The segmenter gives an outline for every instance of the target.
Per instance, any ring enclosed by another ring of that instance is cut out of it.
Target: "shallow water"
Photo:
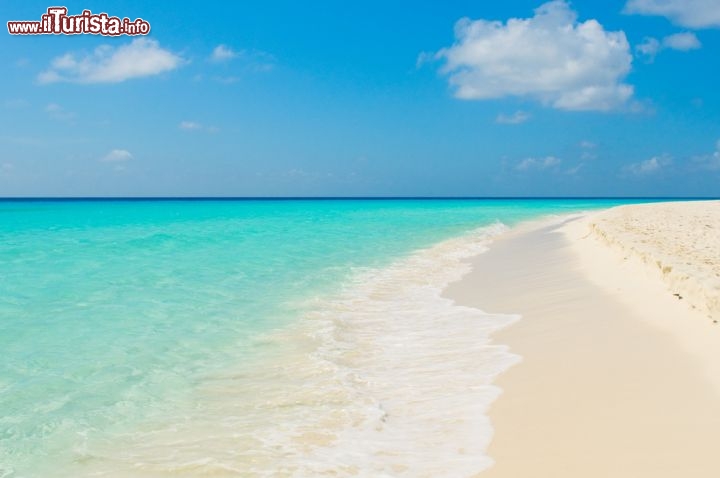
[[[457,306],[440,296],[443,287],[467,271],[465,259],[482,251],[494,234],[524,219],[612,205],[619,201],[421,200],[135,201],[0,202],[0,444],[0,477],[125,476],[467,476],[489,465],[484,451],[493,431],[483,411],[499,392],[491,378],[519,359],[500,346],[487,343],[489,334],[515,319]]]

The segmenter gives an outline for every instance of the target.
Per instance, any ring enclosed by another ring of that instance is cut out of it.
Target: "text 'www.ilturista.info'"
[[[44,34],[65,35],[88,34],[112,36],[129,35],[147,35],[150,31],[150,23],[139,17],[132,21],[128,18],[121,18],[103,13],[95,14],[88,10],[84,10],[80,15],[67,15],[67,7],[50,7],[39,21],[7,21],[8,31],[11,35],[40,35]]]

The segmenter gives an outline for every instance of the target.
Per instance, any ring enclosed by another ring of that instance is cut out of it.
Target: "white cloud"
[[[100,161],[105,162],[123,162],[128,161],[133,159],[133,155],[129,151],[121,149],[114,149],[100,159]]]
[[[694,163],[701,169],[713,171],[720,171],[720,140],[716,141],[715,151],[708,155],[697,157],[693,159]]]
[[[584,165],[581,162],[573,167],[571,167],[564,171],[564,174],[568,175],[573,176],[577,175]]]
[[[639,173],[648,173],[653,172],[658,170],[662,165],[660,161],[657,157],[653,157],[653,158],[643,161],[633,166],[633,170]]]
[[[186,131],[203,131],[207,133],[214,134],[219,132],[220,130],[218,127],[210,125],[211,126],[207,126],[195,121],[181,121],[178,126],[179,129]]]
[[[460,19],[455,26],[455,44],[438,52],[435,58],[446,60],[440,72],[447,74],[458,98],[480,100],[512,96],[529,97],[556,108],[568,110],[610,110],[623,104],[633,95],[633,86],[621,82],[631,68],[632,56],[624,31],[608,32],[594,19],[578,22],[577,15],[565,0],[554,0],[537,8],[532,18],[511,18],[504,23],[499,21]]]
[[[252,73],[262,73],[271,71],[275,66],[276,60],[273,55],[263,51],[251,49],[234,50],[225,45],[221,44],[214,48],[208,60],[214,63],[225,63],[234,59],[238,59],[242,70]],[[219,77],[219,81],[227,83],[233,83],[239,79],[230,75],[229,77]]]
[[[45,110],[51,118],[60,121],[71,121],[75,118],[75,114],[71,112],[66,111],[63,107],[56,103],[51,103],[46,106]]]
[[[685,51],[701,48],[701,43],[695,34],[691,32],[682,32],[666,36],[663,40],[663,46],[674,50]]]
[[[681,32],[664,37],[661,41],[652,37],[646,37],[642,43],[636,46],[637,53],[646,57],[649,61],[653,61],[656,55],[661,51],[665,49],[670,49],[680,51],[687,51],[701,48],[701,43],[695,34],[691,32]]]
[[[182,65],[184,61],[181,57],[160,47],[156,40],[145,38],[134,39],[131,43],[114,48],[108,45],[102,45],[96,48],[93,53],[80,55],[73,53],[67,53],[53,60],[49,69],[41,73],[38,77],[38,82],[44,84],[58,82],[89,83],[117,83],[130,79],[151,76],[175,69]]]
[[[183,130],[190,130],[188,131],[202,129],[202,125],[200,123],[192,121],[182,121],[179,125],[178,127]]]
[[[716,0],[628,0],[624,10],[624,13],[648,15],[665,16],[674,23],[683,27],[692,28],[720,27],[720,3]]]
[[[210,61],[217,62],[223,62],[231,60],[239,55],[233,50],[229,47],[223,44],[220,44],[214,48],[210,57]]]
[[[526,158],[519,162],[514,168],[519,171],[538,170],[542,170],[558,166],[561,162],[561,160],[553,156],[549,156],[542,158],[534,158],[532,157]]]
[[[592,141],[584,140],[579,143],[579,147],[581,148],[580,161],[587,161],[594,160],[598,158],[596,151],[598,145]]]
[[[508,115],[501,113],[496,118],[496,123],[503,124],[513,124],[511,125],[520,124],[526,122],[532,116],[528,113],[523,111],[516,111],[514,114]]]
[[[646,37],[642,43],[638,44],[635,48],[637,53],[644,56],[648,58],[649,61],[652,61],[662,48],[662,44],[658,39],[651,37]]]
[[[421,52],[418,56],[416,60],[416,68],[419,68],[423,66],[423,65],[432,61],[435,59],[435,53],[433,52]]]
[[[663,168],[671,164],[672,160],[669,156],[665,155],[655,156],[649,159],[635,163],[630,164],[624,167],[624,171],[637,175],[645,175],[657,173]]]

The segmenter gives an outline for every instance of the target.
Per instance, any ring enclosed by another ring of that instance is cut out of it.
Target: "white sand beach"
[[[473,260],[473,271],[444,292],[459,304],[474,306],[491,313],[522,313],[522,319],[493,336],[495,343],[508,345],[523,360],[495,381],[504,391],[489,411],[495,433],[488,452],[495,463],[482,477],[720,477],[720,335],[718,299],[720,290],[720,201],[701,201],[622,206],[605,211],[523,225],[502,236]]]

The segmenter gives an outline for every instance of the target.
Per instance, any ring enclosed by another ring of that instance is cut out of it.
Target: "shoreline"
[[[716,412],[720,399],[720,330],[702,312],[672,294],[662,276],[647,265],[650,261],[617,251],[623,245],[617,240],[613,249],[589,234],[589,223],[620,208],[626,217],[636,205],[520,225],[491,243],[488,251],[471,259],[472,272],[445,289],[444,295],[460,305],[474,306],[488,313],[522,314],[522,319],[492,335],[493,343],[506,345],[523,360],[495,380],[504,393],[492,404],[489,413],[495,434],[487,452],[496,464],[478,475],[491,478],[534,476],[573,477],[712,477],[720,475],[720,466],[714,458],[720,442],[720,418]],[[697,203],[658,203],[639,208],[698,209]],[[664,223],[663,233],[671,229]]]

